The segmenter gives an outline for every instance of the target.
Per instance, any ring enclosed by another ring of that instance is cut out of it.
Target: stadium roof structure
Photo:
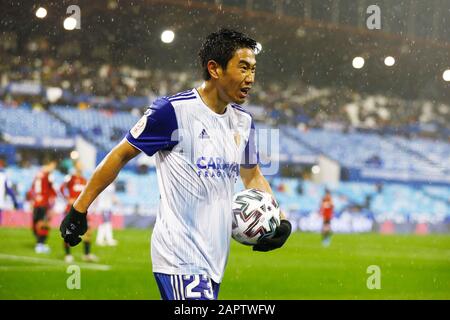
[[[442,72],[450,67],[450,33],[448,29],[450,2],[441,0],[432,1],[374,1],[381,9],[381,30],[370,30],[365,26],[368,15],[365,10],[371,3],[365,0],[279,1],[193,0],[93,1],[82,0],[78,1],[40,1],[39,6],[48,7],[47,19],[38,19],[32,16],[39,4],[17,3],[2,4],[2,20],[0,32],[3,36],[13,34],[19,43],[14,51],[18,55],[30,39],[43,37],[50,42],[54,54],[68,60],[78,58],[93,62],[129,63],[145,68],[159,67],[175,70],[197,70],[196,53],[205,35],[221,26],[243,30],[262,44],[263,50],[259,56],[258,81],[267,82],[275,80],[281,83],[299,79],[308,84],[319,86],[349,87],[358,91],[398,96],[408,100],[424,98],[450,103],[449,83],[442,80]],[[67,17],[66,8],[74,4],[81,8],[81,29],[68,32],[62,28],[62,22]],[[167,46],[158,39],[165,28],[173,29],[176,35],[175,41]],[[362,56],[366,61],[364,68],[357,70],[350,67],[354,56]],[[396,64],[389,68],[383,63],[385,56],[395,56]],[[64,54],[58,51],[59,47],[78,47],[73,50],[65,50]]]

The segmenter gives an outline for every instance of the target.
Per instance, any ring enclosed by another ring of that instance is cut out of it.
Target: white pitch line
[[[74,262],[69,264],[63,261],[59,260],[50,259],[24,256],[11,255],[0,253],[0,259],[6,260],[26,262],[40,264],[58,265],[62,266],[77,265],[81,268],[88,269],[106,271],[112,268],[108,265],[94,264],[86,263],[80,263]],[[17,268],[17,266],[2,266],[2,269],[11,268]]]
[[[52,271],[60,269],[60,266],[56,265],[35,265],[31,266],[0,266],[0,271],[18,271],[37,272],[48,271]]]

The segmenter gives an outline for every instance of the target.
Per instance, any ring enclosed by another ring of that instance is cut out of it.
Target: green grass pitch
[[[250,247],[243,246],[232,240],[231,252],[218,299],[434,299],[450,299],[450,235],[432,235],[426,236],[365,234],[335,235],[329,248],[321,247],[320,234],[294,233],[284,248],[268,253],[253,252]],[[115,232],[115,237],[120,241],[117,247],[93,247],[93,252],[102,259],[96,264],[81,263],[82,244],[72,250],[81,271],[81,289],[68,290],[66,283],[71,274],[67,273],[67,266],[63,261],[62,243],[56,230],[52,230],[49,241],[52,251],[48,256],[34,254],[31,230],[0,228],[0,299],[159,299],[159,293],[151,271],[150,254],[150,231],[130,229]],[[366,271],[371,264],[380,267],[380,289],[368,289],[367,280],[372,274]]]

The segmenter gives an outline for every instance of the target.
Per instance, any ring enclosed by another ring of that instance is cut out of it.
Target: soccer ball
[[[276,228],[280,225],[280,210],[277,202],[271,194],[255,189],[246,189],[234,195],[233,199],[232,214],[233,218],[232,225],[232,238],[245,245],[254,245],[263,238],[270,238],[274,236]]]

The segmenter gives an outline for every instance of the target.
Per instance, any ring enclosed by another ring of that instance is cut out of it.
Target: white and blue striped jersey
[[[240,166],[253,167],[259,162],[255,143],[252,117],[238,105],[229,104],[223,114],[216,114],[202,100],[195,88],[172,96],[157,99],[125,137],[130,144],[150,156],[155,155],[157,173],[160,196],[160,202],[155,225],[152,236],[151,249],[153,272],[184,275],[201,274],[208,275],[215,283],[221,283],[229,251],[232,221],[231,209],[235,183],[239,175]],[[150,192],[157,192],[152,187]]]

